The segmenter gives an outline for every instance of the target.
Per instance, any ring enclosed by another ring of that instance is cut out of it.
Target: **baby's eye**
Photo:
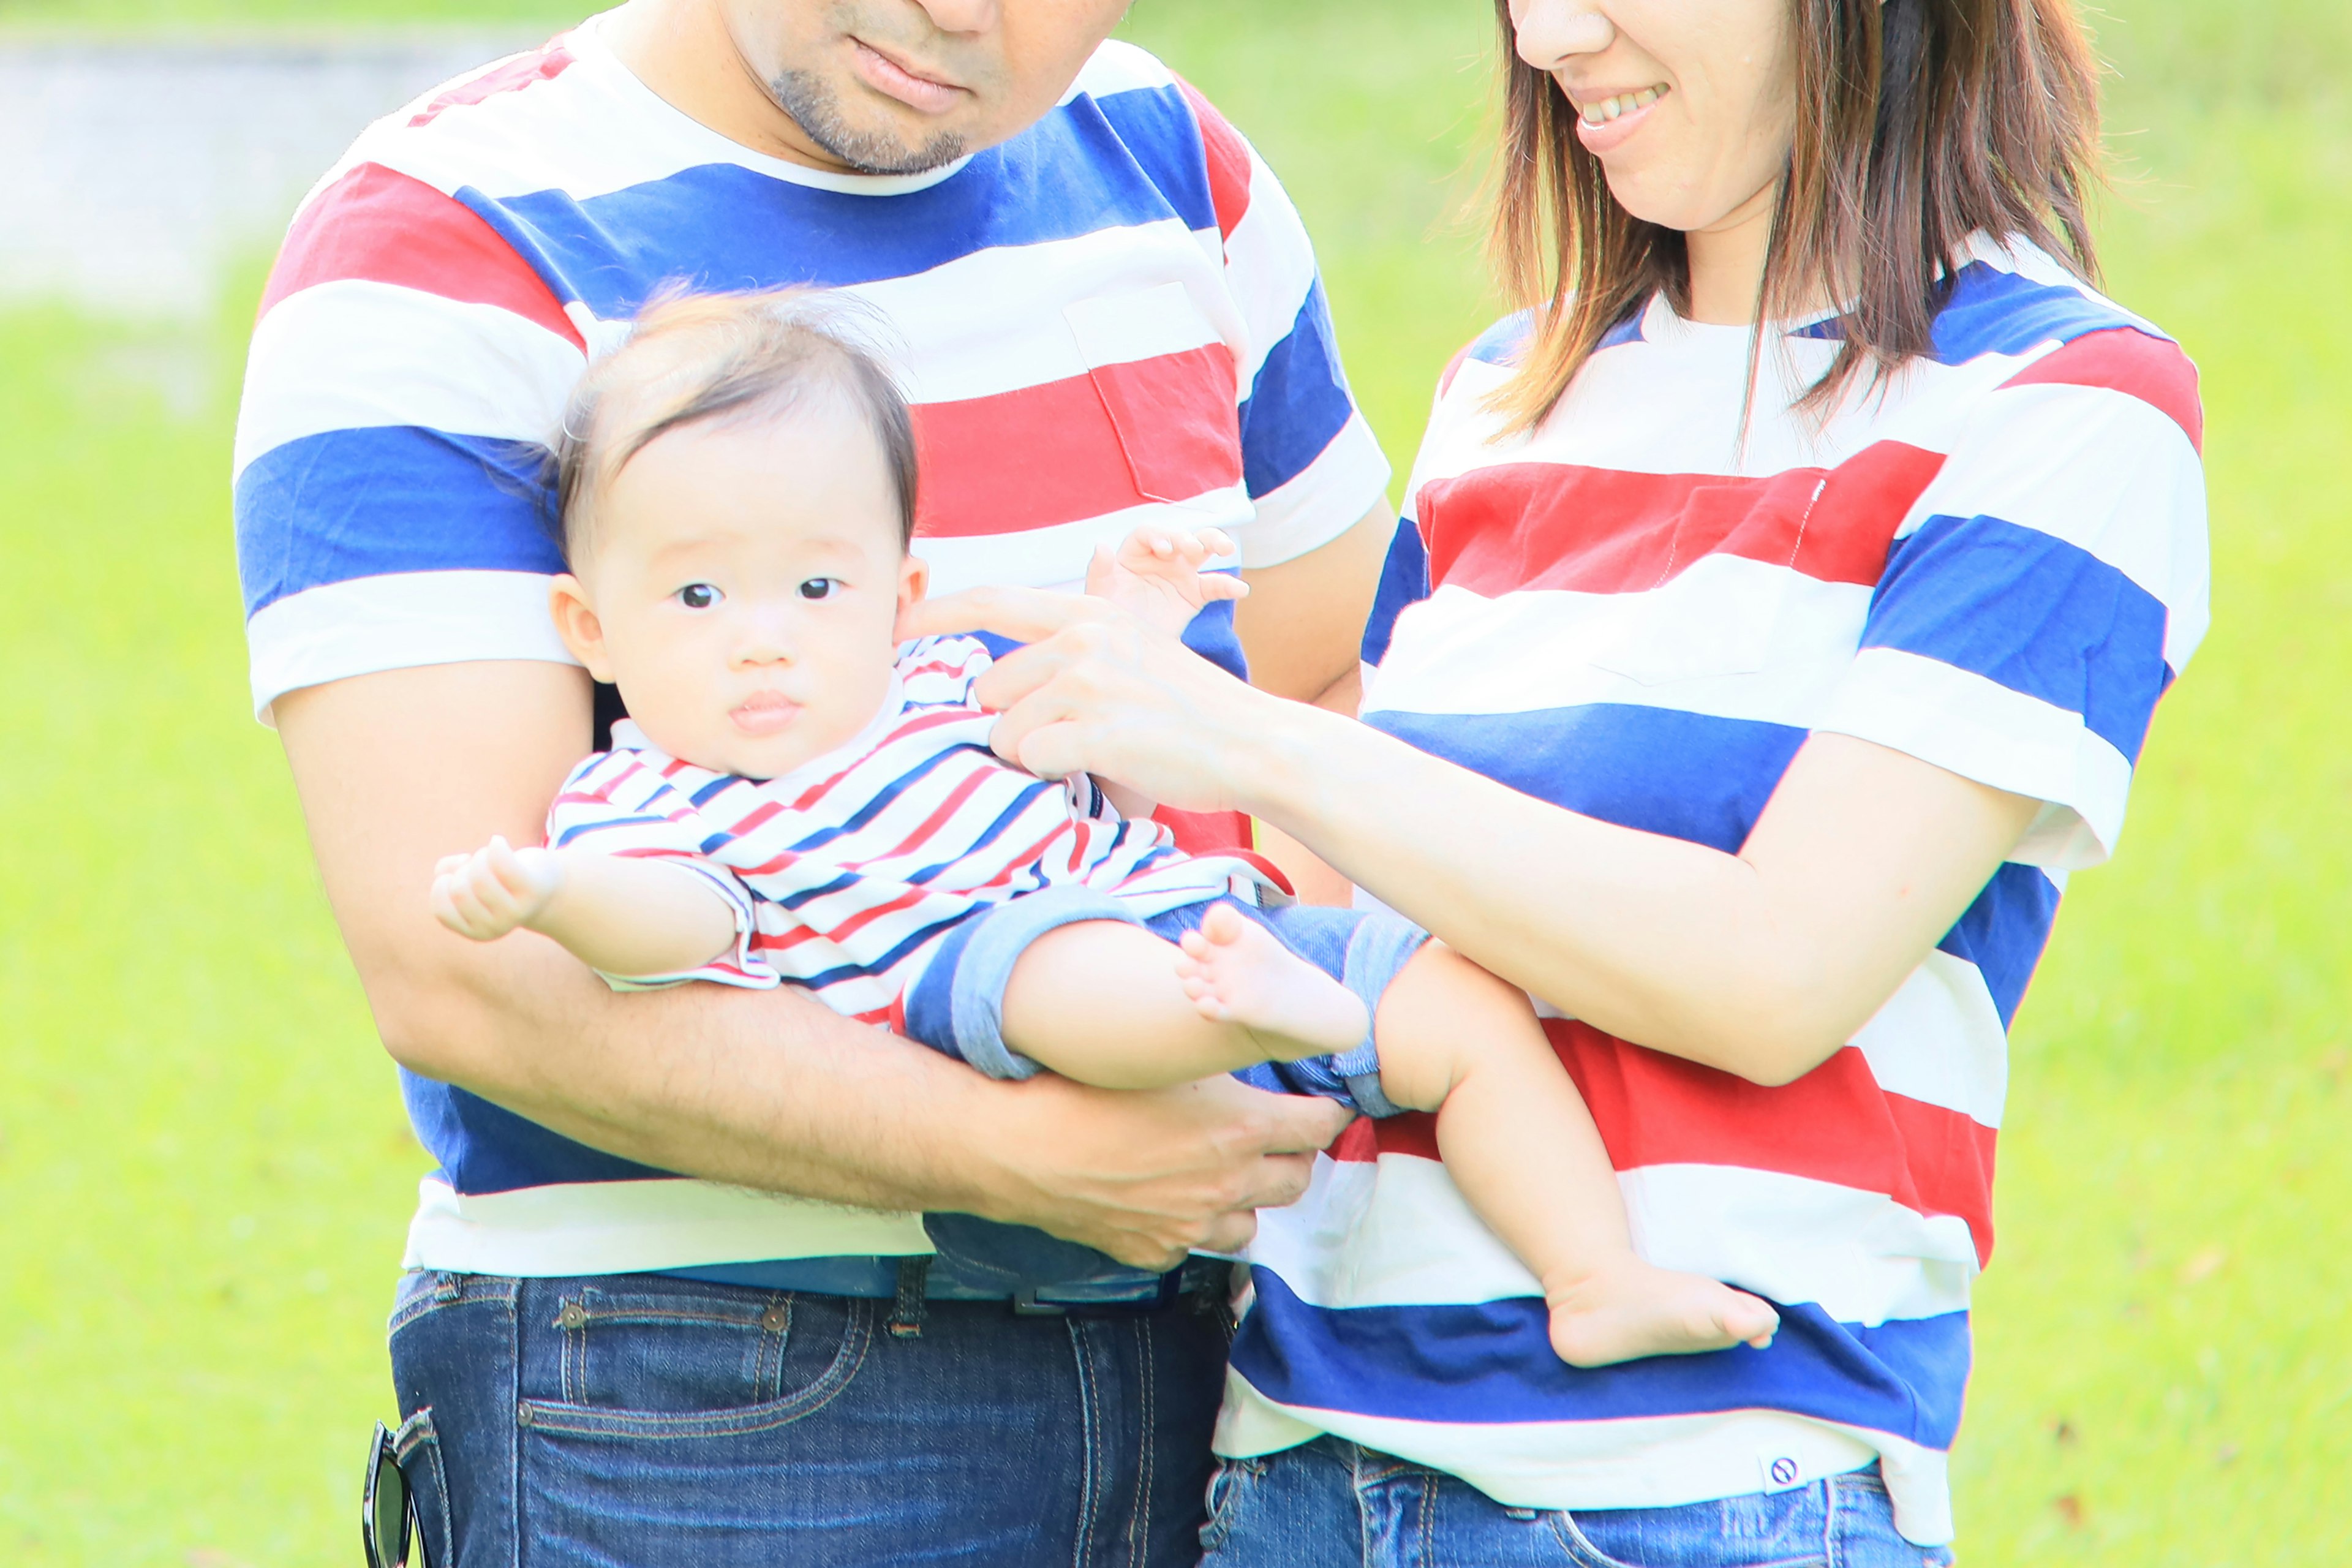
[[[720,601],[723,595],[714,585],[705,583],[695,583],[688,585],[677,591],[674,596],[688,609],[700,610],[711,607]]]
[[[807,600],[823,600],[833,596],[840,585],[837,580],[824,577],[819,577],[803,581],[798,587],[799,595]]]

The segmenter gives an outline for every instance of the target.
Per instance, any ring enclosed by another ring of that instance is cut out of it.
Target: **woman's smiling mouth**
[[[1646,118],[1649,109],[1673,90],[1668,85],[1661,83],[1638,89],[1578,101],[1577,136],[1589,150],[1596,153],[1605,153],[1625,142]]]

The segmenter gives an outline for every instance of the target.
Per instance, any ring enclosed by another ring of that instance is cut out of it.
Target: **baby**
[[[1434,1110],[1440,1152],[1465,1199],[1542,1283],[1557,1352],[1576,1365],[1769,1342],[1779,1319],[1761,1299],[1636,1257],[1612,1172],[1591,1121],[1521,994],[1394,916],[1290,904],[1247,858],[1185,855],[1141,802],[1084,777],[1048,783],[995,756],[971,688],[991,655],[969,637],[897,643],[899,615],[925,593],[927,567],[909,552],[917,479],[908,410],[886,372],[814,296],[680,298],[649,307],[625,345],[588,373],[569,410],[557,463],[568,574],[556,578],[551,608],[563,641],[597,679],[616,683],[631,716],[563,784],[540,848],[491,843],[438,865],[432,907],[450,930],[486,942],[524,927],[555,940],[620,988],[702,979],[745,986],[798,984],[844,1014],[890,1026],[1000,1079],[1049,1070],[1103,1088],[1144,1089],[1235,1071],[1264,1085],[1336,1098],[1371,1116]],[[1216,531],[1145,528],[1097,554],[1087,586],[1172,633],[1211,601],[1242,595],[1238,578],[1202,568],[1232,548]]]

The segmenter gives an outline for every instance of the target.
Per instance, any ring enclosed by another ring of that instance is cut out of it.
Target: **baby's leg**
[[[1573,1365],[1595,1366],[1647,1355],[1709,1351],[1741,1342],[1766,1345],[1779,1324],[1776,1311],[1760,1299],[1701,1276],[1657,1268],[1634,1254],[1616,1179],[1592,1119],[1519,992],[1433,941],[1406,965],[1381,997],[1375,1024],[1383,1091],[1399,1106],[1438,1110],[1438,1144],[1447,1170],[1472,1207],[1543,1282],[1556,1352]]]
[[[1106,1088],[1143,1089],[1188,1082],[1263,1062],[1346,1051],[1361,1044],[1369,1024],[1364,1005],[1348,988],[1289,951],[1269,931],[1228,904],[1216,904],[1179,947],[1137,926],[1104,920],[1084,921],[1050,930],[1024,950],[1012,970],[1003,1000],[1003,1031],[1006,1044],[1066,1077]]]

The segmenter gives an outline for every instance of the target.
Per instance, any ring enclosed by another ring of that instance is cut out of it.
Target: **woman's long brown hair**
[[[1843,348],[1802,404],[1824,409],[1865,365],[1875,377],[1929,350],[1934,320],[1971,234],[2030,241],[2092,278],[2096,265],[2084,204],[2101,174],[2095,61],[2072,0],[1788,0],[1797,127],[1778,200],[1758,320],[1785,319],[1825,301],[1843,302]],[[1516,373],[1493,401],[1518,429],[1544,419],[1607,332],[1661,290],[1679,311],[1689,310],[1689,276],[1682,233],[1633,217],[1612,196],[1600,162],[1576,137],[1577,111],[1555,80],[1516,57],[1508,0],[1495,0],[1502,32],[1505,124],[1490,247],[1507,295],[1537,310],[1536,329]]]

